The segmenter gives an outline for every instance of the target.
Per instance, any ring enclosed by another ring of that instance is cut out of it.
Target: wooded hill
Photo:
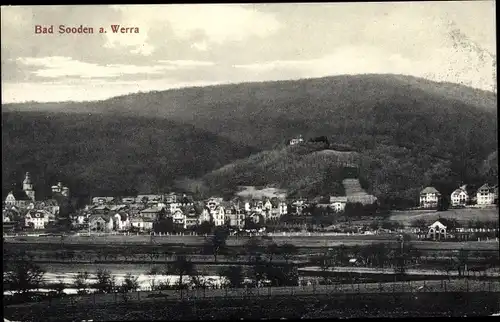
[[[3,105],[4,161],[4,189],[12,180],[19,181],[20,172],[30,171],[36,174],[48,172],[40,166],[55,167],[50,173],[61,172],[61,176],[82,178],[75,189],[98,189],[102,192],[135,188],[141,191],[168,188],[172,179],[200,178],[213,170],[248,156],[253,152],[266,151],[264,155],[274,154],[279,155],[289,139],[301,133],[306,139],[325,135],[332,144],[348,144],[360,153],[360,174],[369,184],[369,191],[379,197],[416,201],[419,189],[426,185],[434,185],[445,193],[462,183],[497,180],[490,170],[485,171],[485,162],[497,148],[497,115],[495,94],[454,84],[438,83],[407,76],[381,75],[356,75],[285,81],[254,83],[188,88],[156,92],[133,94],[96,102],[39,104],[33,103]],[[324,161],[315,174],[297,171],[296,175],[312,177],[300,179],[309,185],[325,174],[329,161]],[[231,183],[253,181],[242,178],[253,178],[261,184],[269,171],[252,175],[241,174]],[[44,111],[50,114],[10,114],[6,117],[5,111]],[[283,166],[295,160],[293,154],[285,153]],[[245,167],[250,171],[265,164],[257,160],[256,165]],[[39,154],[33,157],[30,152],[34,144]],[[214,186],[220,187],[220,179],[213,179]],[[33,138],[33,133],[40,135],[40,139]],[[95,152],[87,154],[85,148]]]

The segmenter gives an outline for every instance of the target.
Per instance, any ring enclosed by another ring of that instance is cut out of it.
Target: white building
[[[438,207],[441,196],[441,194],[433,187],[427,187],[421,191],[420,194],[420,207],[425,208],[434,208]]]
[[[446,239],[447,237],[447,226],[440,222],[441,221],[437,221],[427,227],[429,228],[428,234],[428,238],[432,238],[433,240],[437,240]]]
[[[461,187],[452,192],[451,197],[451,206],[464,206],[468,203],[469,198],[468,194],[464,186]]]
[[[302,135],[299,135],[299,137],[291,139],[289,142],[289,145],[296,145],[304,142]]]
[[[491,186],[486,183],[478,189],[477,194],[477,204],[480,205],[486,206],[487,205],[493,205],[497,196],[495,196],[495,187]]]
[[[345,196],[330,196],[330,207],[336,212],[341,212],[345,210],[345,207],[347,203],[347,197]]]

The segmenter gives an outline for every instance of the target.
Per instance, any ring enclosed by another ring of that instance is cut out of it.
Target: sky
[[[410,75],[436,81],[451,82],[496,92],[495,1],[437,2],[274,4],[228,4],[84,6],[1,6],[1,51],[2,103],[33,101],[76,101],[99,100],[124,94],[193,86],[260,81],[297,79],[339,75],[382,73]],[[60,24],[66,27],[93,27],[93,34],[58,33]],[[113,33],[111,25],[138,28],[138,33]],[[46,27],[53,26],[54,34],[36,34],[36,25]],[[100,26],[106,33],[99,33]]]

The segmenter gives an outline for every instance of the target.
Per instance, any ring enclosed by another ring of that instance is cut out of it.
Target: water
[[[168,283],[168,285],[173,285],[179,281],[179,275],[152,275],[143,273],[137,274],[132,274],[133,276],[138,278],[139,290],[142,291],[146,291],[151,290],[151,285],[158,285],[161,283]],[[68,286],[73,284],[78,273],[79,272],[67,272],[63,273],[46,273],[44,276],[44,284],[53,284],[61,282]],[[221,287],[223,281],[220,276],[201,275],[199,277],[201,281],[205,281],[210,286]],[[115,279],[116,285],[121,285],[127,273],[121,272],[112,272],[111,275]],[[89,272],[89,278],[87,281],[88,285],[91,285],[97,281],[96,273]],[[64,294],[77,294],[77,289],[70,287],[63,289]],[[189,283],[191,280],[191,276],[183,276],[183,283]],[[45,288],[41,288],[37,291],[44,292],[48,292],[52,290]],[[4,291],[4,295],[12,295],[13,291]],[[88,288],[89,291],[94,291],[96,289]]]

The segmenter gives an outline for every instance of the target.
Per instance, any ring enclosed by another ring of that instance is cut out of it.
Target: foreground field
[[[427,210],[399,211],[394,211],[388,220],[394,221],[407,226],[411,225],[416,220],[422,219],[431,224],[440,218],[454,219],[462,224],[466,224],[470,221],[499,221],[499,213],[498,208],[489,208],[479,209],[467,208],[465,209],[450,209],[446,211],[440,211],[440,212],[433,210],[425,211]]]
[[[422,292],[416,289],[412,292],[401,292],[388,286],[389,292],[380,291],[378,287],[374,287],[374,293],[342,292],[315,292],[317,294],[291,293],[280,295],[266,296],[265,290],[258,296],[195,298],[181,300],[164,297],[151,298],[141,297],[142,300],[124,299],[105,301],[64,301],[59,303],[10,306],[4,307],[4,316],[12,320],[23,321],[78,321],[91,319],[96,321],[111,320],[182,320],[215,319],[302,318],[332,318],[371,317],[453,316],[453,317],[490,315],[498,312],[500,296],[499,292],[461,291],[440,292],[436,291]]]

